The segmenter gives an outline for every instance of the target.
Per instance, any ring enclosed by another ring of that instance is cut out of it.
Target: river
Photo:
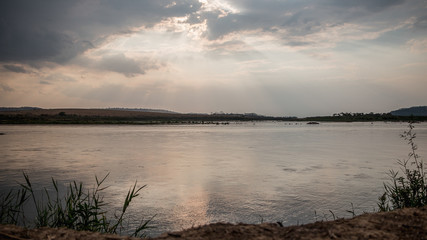
[[[50,186],[51,176],[64,185],[73,180],[82,181],[89,187],[94,186],[95,176],[102,177],[110,173],[105,184],[110,186],[105,192],[105,198],[110,204],[110,209],[118,209],[123,201],[129,188],[137,181],[139,185],[146,185],[139,198],[132,200],[129,219],[137,219],[154,217],[147,232],[151,236],[156,236],[163,232],[177,230],[214,222],[255,223],[280,221],[285,225],[301,224],[321,220],[353,216],[347,211],[353,211],[357,214],[374,211],[379,196],[383,193],[383,183],[389,180],[387,173],[390,169],[399,170],[397,159],[407,159],[410,147],[399,135],[407,129],[407,123],[322,123],[318,125],[290,122],[249,122],[224,125],[160,125],[146,126],[124,125],[0,125],[0,162],[0,191],[4,193],[24,180],[21,172],[26,171],[35,186]],[[415,124],[416,142],[419,147],[418,153],[424,160],[427,155],[427,123]]]

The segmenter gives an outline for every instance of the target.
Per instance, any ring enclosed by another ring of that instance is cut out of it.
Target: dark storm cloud
[[[17,73],[27,73],[27,70],[24,68],[20,66],[14,65],[6,65],[8,64],[4,65],[3,64],[3,68],[9,71]]]
[[[73,7],[73,1],[18,1],[1,1],[0,6],[0,31],[1,35],[0,40],[0,61],[4,62],[9,61],[20,62],[35,61],[39,60],[61,62],[69,60],[92,45],[66,33],[67,29],[64,25],[61,29],[61,22],[64,22],[68,11]]]
[[[46,0],[42,1],[20,0],[0,1],[0,62],[31,62],[44,61],[60,63],[64,63],[87,50],[101,43],[109,35],[130,32],[133,28],[144,26],[149,27],[167,17],[184,16],[199,9],[201,4],[195,0],[178,1],[174,4],[172,0],[156,1],[147,0],[117,1],[112,0],[98,1],[68,1]]]

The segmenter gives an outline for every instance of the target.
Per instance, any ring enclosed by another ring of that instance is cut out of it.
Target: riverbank
[[[293,120],[294,118],[264,116],[253,114],[206,114],[188,113],[186,114],[170,112],[158,112],[136,111],[108,109],[35,109],[33,110],[9,111],[0,111],[0,124],[130,124],[143,125],[148,124],[152,125],[157,124],[216,124],[233,121],[278,121]]]
[[[169,233],[165,233],[158,237],[152,239],[160,240],[183,239],[195,240],[198,239],[390,239],[427,239],[427,207],[421,208],[411,208],[398,210],[390,212],[373,213],[365,214],[349,219],[340,219],[333,221],[319,222],[298,226],[283,227],[276,223],[250,224],[239,224],[217,223],[193,228],[178,232]],[[57,240],[68,239],[77,239],[90,240],[95,239],[108,240],[137,239],[128,237],[87,232],[78,232],[73,230],[63,229],[53,229],[45,228],[28,230],[23,228],[11,225],[0,225],[0,239],[13,239],[17,240],[21,239],[53,239]]]
[[[148,124],[152,125],[157,124],[216,124],[232,122],[259,121],[279,121],[302,122],[363,122],[386,121],[393,121],[397,122],[402,121],[427,121],[427,116],[395,116],[388,113],[367,113],[369,114],[357,113],[335,114],[332,116],[318,116],[301,118],[293,117],[281,117],[265,116],[252,113],[246,113],[242,114],[234,113],[213,113],[209,114],[193,113],[179,113],[167,111],[159,111],[115,109],[32,109],[5,110],[3,107],[3,112],[0,108],[0,124],[128,124],[143,125]]]

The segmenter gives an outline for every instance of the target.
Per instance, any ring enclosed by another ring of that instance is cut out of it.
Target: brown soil
[[[139,238],[133,238],[108,234],[102,234],[94,232],[76,231],[68,229],[62,228],[57,229],[49,228],[27,229],[13,225],[0,225],[0,239],[21,240],[33,239],[36,240],[98,240],[96,239],[105,240],[135,240]]]
[[[340,219],[335,221],[319,222],[299,226],[281,227],[279,224],[267,223],[255,225],[247,224],[237,224],[217,223],[193,228],[179,232],[169,233],[164,233],[159,237],[154,239],[158,240],[169,239],[187,239],[191,240],[200,239],[391,239],[427,239],[427,207],[416,209],[406,209],[383,213],[366,214],[350,219]],[[72,230],[62,229],[53,229],[45,228],[29,230],[10,225],[0,225],[0,239],[56,239],[60,240],[65,239],[108,239],[112,240],[125,239],[135,239],[133,238],[87,232],[77,232]]]

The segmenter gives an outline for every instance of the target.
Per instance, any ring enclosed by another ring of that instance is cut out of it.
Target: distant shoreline
[[[184,114],[172,112],[148,111],[149,110],[140,111],[121,109],[28,109],[12,111],[0,111],[0,124],[118,124],[141,125],[172,124],[227,124],[231,122],[264,121],[319,122],[365,122],[388,121],[398,122],[407,121],[427,121],[427,116],[396,116],[389,113],[371,113],[367,114],[357,113],[354,114],[348,113],[330,116],[319,116],[302,118],[292,117],[277,117],[258,115],[254,113],[246,114],[224,113],[202,114]]]

